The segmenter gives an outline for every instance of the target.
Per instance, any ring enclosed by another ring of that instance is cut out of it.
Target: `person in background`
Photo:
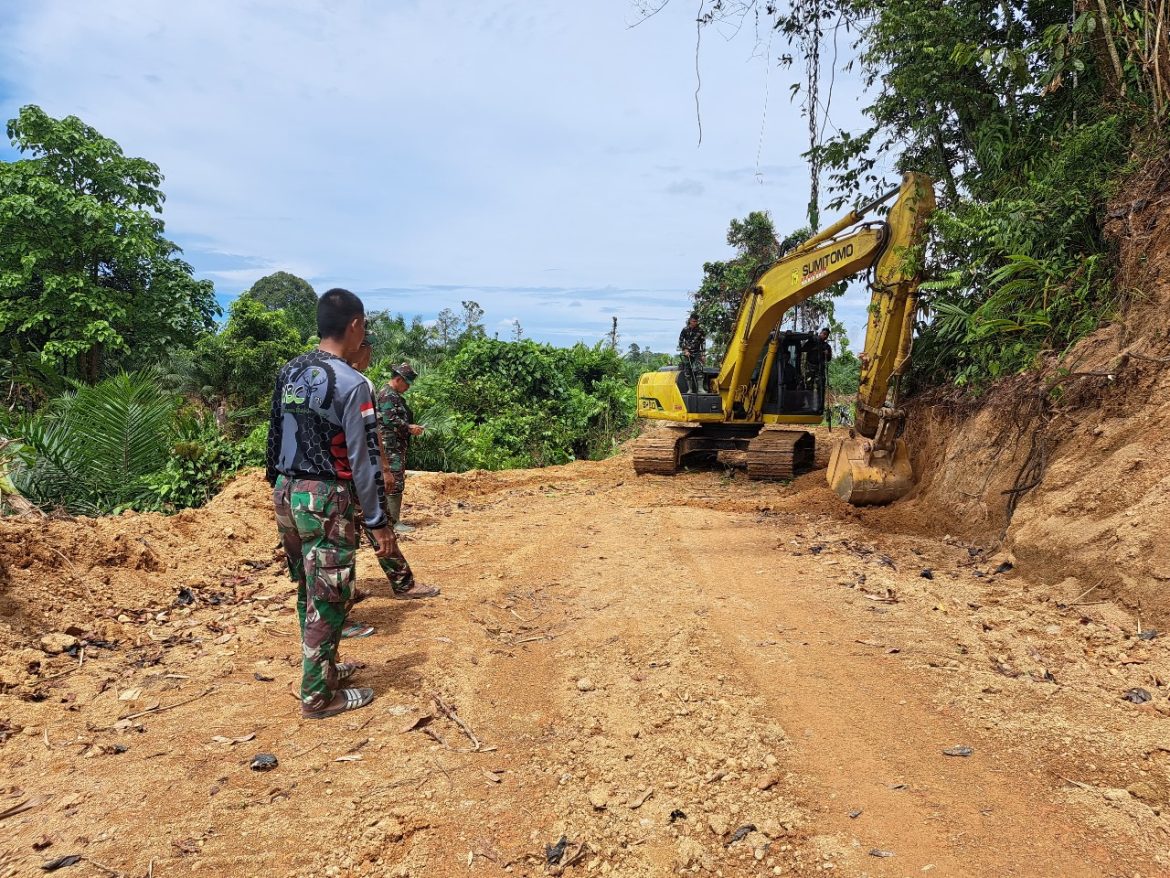
[[[395,534],[391,551],[385,557],[379,557],[379,565],[390,583],[393,596],[400,599],[413,599],[437,596],[441,592],[437,587],[427,586],[417,582]],[[399,512],[401,503],[401,491],[397,496],[397,503],[392,505],[393,487],[399,484],[398,477],[392,469],[393,460],[387,452],[383,432],[380,428],[378,439],[382,451],[383,479],[387,487],[387,515],[393,525]],[[372,359],[372,339],[367,335],[352,365],[363,375],[373,392],[374,384],[364,373],[368,370]],[[343,630],[343,637],[363,637],[374,633],[374,628],[366,623],[350,621]],[[367,598],[367,593],[355,591],[354,603]],[[398,464],[402,464],[401,455]]]
[[[830,330],[826,328],[822,328],[816,337],[805,342],[803,349],[805,356],[805,374],[809,387],[816,393],[817,409],[822,405],[825,397],[828,365],[833,356],[832,348],[829,342]]]
[[[414,423],[413,413],[404,396],[418,375],[409,363],[404,362],[392,368],[390,381],[377,394],[377,404],[382,443],[385,451],[385,479],[387,486],[387,512],[396,529],[409,530],[400,523],[402,500],[405,485],[407,457],[411,438],[422,434],[425,428]],[[416,582],[408,566],[404,571],[393,572],[383,565],[391,584],[394,597],[400,599],[413,599],[433,597],[440,593],[439,588]]]
[[[422,434],[425,428],[413,423],[413,413],[405,397],[406,392],[417,377],[417,372],[405,362],[391,369],[392,377],[377,395],[377,404],[383,444],[387,453],[386,464],[388,472],[387,485],[388,512],[397,529],[406,530],[400,526],[402,499],[404,490],[407,455],[411,438]]]
[[[705,382],[703,378],[703,369],[705,342],[705,334],[700,326],[697,314],[691,313],[686,325],[680,333],[678,345],[681,355],[681,367],[690,393],[705,392]]]

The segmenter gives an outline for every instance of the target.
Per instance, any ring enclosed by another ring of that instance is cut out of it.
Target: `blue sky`
[[[617,314],[622,342],[672,350],[704,261],[730,256],[724,238],[730,218],[769,209],[781,234],[805,224],[807,126],[787,94],[797,75],[776,66],[781,41],[757,40],[750,20],[741,31],[706,29],[702,46],[702,144],[695,119],[695,7],[675,0],[643,25],[632,0],[485,2],[442,0],[209,0],[188,4],[111,0],[91,6],[67,0],[0,3],[0,112],[6,119],[31,102],[55,116],[76,114],[124,147],[161,165],[165,179],[167,235],[184,247],[186,258],[228,298],[271,271],[290,270],[322,290],[343,285],[362,295],[368,306],[427,318],[470,297],[482,305],[488,330],[507,338],[517,318],[528,336],[558,344],[601,339]],[[831,120],[842,128],[857,124],[857,85],[838,73]],[[856,344],[863,329],[864,301],[856,290],[840,306]]]

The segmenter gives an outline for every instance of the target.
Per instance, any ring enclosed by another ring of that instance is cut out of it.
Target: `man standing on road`
[[[275,512],[290,575],[298,586],[298,610],[302,639],[302,717],[320,719],[368,705],[375,696],[370,688],[339,688],[355,671],[357,666],[337,662],[338,646],[354,584],[357,535],[354,503],[360,501],[365,525],[378,544],[377,555],[387,557],[395,541],[384,507],[385,493],[374,405],[366,380],[350,366],[365,337],[365,316],[363,302],[350,291],[334,288],[317,301],[319,348],[294,358],[280,370],[273,395],[267,449],[267,476],[274,489]]]
[[[383,447],[385,454],[385,478],[387,485],[387,509],[395,530],[410,531],[408,527],[400,523],[408,451],[410,439],[423,433],[424,427],[413,423],[413,413],[405,398],[405,393],[418,375],[409,363],[405,362],[391,369],[392,377],[377,395],[377,407]],[[387,558],[381,567],[390,581],[394,597],[405,600],[434,597],[440,593],[439,588],[418,582],[403,558],[404,569],[395,569],[389,562],[393,559]]]
[[[403,553],[395,535],[392,548],[387,555],[379,557],[379,564],[391,585],[393,596],[399,599],[413,599],[437,596],[441,592],[438,588],[418,583]],[[405,451],[395,457],[391,456],[382,427],[379,431],[378,440],[382,456],[383,479],[387,489],[387,516],[390,520],[393,532],[400,513],[405,474]],[[374,385],[364,374],[369,367],[372,356],[372,344],[368,336],[353,365],[363,375],[373,393]],[[373,633],[373,627],[361,622],[349,622],[343,630],[343,637],[361,637]],[[407,363],[396,368],[409,370],[413,381],[414,373]],[[355,603],[367,596],[363,593],[355,597]],[[382,394],[377,394],[379,401],[376,409],[381,407]],[[408,424],[410,412],[407,406]]]
[[[400,525],[402,500],[404,490],[407,454],[411,438],[422,434],[424,427],[413,423],[413,413],[404,395],[418,375],[409,363],[405,362],[391,369],[392,376],[389,382],[382,388],[377,397],[377,408],[388,473],[386,493],[390,518],[398,530],[407,531],[406,525]]]
[[[678,345],[681,353],[681,367],[690,393],[705,392],[705,381],[703,381],[703,370],[705,339],[705,334],[700,327],[697,313],[691,313],[686,325],[680,333]]]

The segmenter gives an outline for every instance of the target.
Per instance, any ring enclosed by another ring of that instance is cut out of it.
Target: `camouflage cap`
[[[401,377],[409,387],[417,377],[417,373],[407,361],[396,366],[392,367],[391,371],[394,376]]]

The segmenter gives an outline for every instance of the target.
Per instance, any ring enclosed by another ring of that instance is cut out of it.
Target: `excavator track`
[[[769,429],[765,428],[750,442],[746,453],[747,477],[753,480],[790,480],[800,473],[810,470],[814,464],[815,441],[813,435],[805,431]]]
[[[633,444],[633,464],[637,474],[675,475],[679,469],[681,443],[696,430],[690,429],[671,429],[652,435],[639,438]]]

